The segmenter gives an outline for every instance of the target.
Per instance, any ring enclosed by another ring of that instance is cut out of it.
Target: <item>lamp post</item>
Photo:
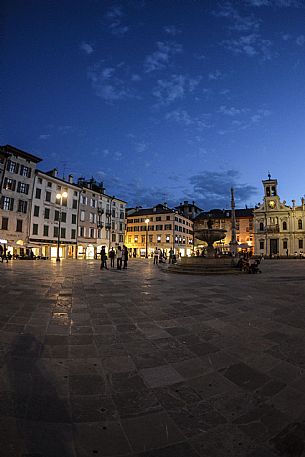
[[[60,247],[60,233],[61,227],[62,209],[62,200],[63,198],[67,198],[68,194],[67,192],[62,192],[64,193],[59,193],[56,195],[56,199],[60,201],[59,222],[58,230],[57,249],[57,254],[56,261],[59,262],[60,262],[60,257],[59,253]]]
[[[148,258],[148,229],[149,219],[147,219],[149,218],[145,219],[146,227],[146,252],[145,257]]]

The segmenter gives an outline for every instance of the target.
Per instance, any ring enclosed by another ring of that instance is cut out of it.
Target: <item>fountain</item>
[[[200,222],[197,223],[197,227],[194,231],[195,238],[196,238],[207,243],[208,244],[207,251],[207,257],[210,258],[215,258],[215,250],[213,246],[214,242],[224,239],[226,235],[226,230],[222,229],[213,229],[213,223],[211,219],[209,219],[207,223],[208,228],[201,228],[202,223]]]

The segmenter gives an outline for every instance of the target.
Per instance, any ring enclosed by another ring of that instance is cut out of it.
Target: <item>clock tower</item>
[[[269,172],[268,176],[268,180],[264,180],[262,181],[264,186],[264,199],[266,207],[266,209],[277,209],[279,205],[279,198],[277,192],[277,184],[278,184],[276,179],[271,179],[271,176]]]

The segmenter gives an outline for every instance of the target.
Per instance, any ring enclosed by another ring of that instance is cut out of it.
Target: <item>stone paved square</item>
[[[256,457],[300,457],[305,455],[305,260],[265,260],[261,275],[194,276],[168,273],[148,260],[131,260],[127,271],[100,271],[98,261],[19,261],[0,264],[0,455],[4,457],[85,457],[94,455],[106,457]]]

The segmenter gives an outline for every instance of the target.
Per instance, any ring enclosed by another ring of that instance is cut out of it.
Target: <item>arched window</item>
[[[283,230],[287,230],[287,223],[285,220],[283,223]]]
[[[264,224],[262,221],[259,226],[259,230],[262,231],[264,230]]]
[[[298,229],[302,229],[302,221],[300,218],[298,221]]]

